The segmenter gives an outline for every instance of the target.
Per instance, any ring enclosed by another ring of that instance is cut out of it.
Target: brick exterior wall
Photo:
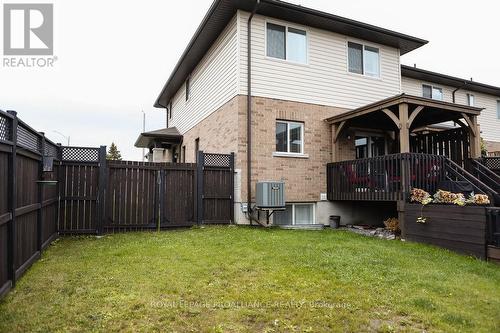
[[[254,193],[256,180],[284,180],[286,185],[286,201],[291,202],[316,202],[320,200],[320,193],[326,193],[326,163],[331,162],[331,127],[323,120],[329,117],[347,111],[346,109],[266,98],[258,97],[253,97],[253,111],[252,128],[253,132],[252,167],[252,188]],[[240,184],[236,184],[242,191],[235,196],[245,202],[247,198],[246,175],[247,148],[246,125],[246,96],[241,95],[234,98],[184,134],[183,146],[186,150],[186,162],[195,162],[195,139],[199,138],[199,149],[207,152],[236,153],[235,159],[236,167],[240,172]],[[275,132],[276,120],[284,120],[304,122],[304,151],[306,158],[272,156],[275,149]],[[341,159],[354,159],[353,135],[348,141],[347,134],[339,139]]]
[[[183,142],[182,144],[185,148],[186,155],[185,162],[190,163],[194,163],[196,159],[195,154],[195,140],[199,137],[199,149],[209,153],[226,153],[237,152],[238,148],[238,104],[242,97],[237,96],[225,104],[215,112],[211,114],[187,132],[183,134]]]
[[[331,161],[331,127],[324,120],[329,117],[347,111],[346,109],[258,97],[253,97],[252,124],[253,133],[252,154],[252,197],[254,201],[255,181],[260,180],[285,180],[286,202],[315,202],[320,200],[320,193],[326,193],[326,164]],[[275,135],[276,131],[276,120],[298,121],[304,123],[304,153],[308,158],[286,157],[280,157],[274,156],[276,141]],[[238,166],[246,166],[246,103],[239,103],[239,148],[237,156]],[[246,170],[242,170],[241,184],[242,184],[241,196],[245,201],[247,197],[246,178]],[[343,150],[347,154],[348,148]]]

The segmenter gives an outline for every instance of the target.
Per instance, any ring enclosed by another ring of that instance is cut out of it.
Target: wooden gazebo
[[[414,96],[401,94],[330,118],[326,120],[332,127],[332,154],[333,162],[341,161],[338,142],[343,133],[349,128],[378,129],[376,130],[392,131],[397,134],[395,138],[398,149],[392,153],[408,153],[413,152],[443,155],[459,162],[467,157],[480,158],[480,131],[477,119],[482,109],[475,107],[451,103]],[[448,149],[445,142],[412,147],[412,137],[424,136],[417,130],[446,122],[453,122],[461,127],[462,131],[450,130],[460,133],[466,133],[466,139],[462,134],[447,139],[455,143],[460,142],[461,149],[460,160],[454,155],[448,142]]]
[[[418,187],[433,193],[442,182],[454,179],[468,182],[477,193],[495,192],[465,170],[466,166],[480,156],[480,131],[477,119],[482,109],[476,107],[461,105],[402,94],[326,119],[332,126],[332,162],[327,165],[328,198],[333,201],[340,200],[389,201],[403,202],[407,197],[412,187]],[[377,131],[391,142],[385,146],[382,153],[370,156],[354,156],[351,151],[358,152],[352,137],[358,131]]]

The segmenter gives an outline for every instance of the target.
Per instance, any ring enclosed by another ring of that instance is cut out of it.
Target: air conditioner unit
[[[256,207],[265,209],[274,208],[285,208],[285,198],[284,187],[285,183],[282,181],[259,181],[256,185]]]

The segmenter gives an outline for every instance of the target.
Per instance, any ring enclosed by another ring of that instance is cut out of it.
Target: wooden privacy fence
[[[234,154],[210,154],[199,151],[197,164],[150,163],[106,160],[106,147],[95,148],[85,147],[65,147],[54,143],[19,119],[14,111],[6,112],[0,110],[0,298],[15,285],[17,279],[39,258],[42,251],[60,234],[93,234],[118,231],[150,230],[215,223],[228,224],[234,222],[234,177]]]
[[[32,263],[40,257],[41,252],[57,235],[58,203],[58,189],[55,183],[48,181],[57,179],[57,174],[60,164],[57,154],[60,147],[44,137],[43,133],[39,133],[17,118],[16,113],[12,111],[8,113],[0,110],[0,296],[4,295]],[[53,171],[43,172],[44,164],[50,164],[53,160]]]
[[[410,144],[411,152],[428,154],[446,156],[459,165],[463,167],[465,166],[465,162],[469,157],[470,154],[469,149],[470,146],[468,128],[459,128],[437,132],[432,132],[425,134],[421,134],[414,136],[410,136]]]
[[[198,224],[228,224],[234,221],[234,189],[234,154],[213,154],[200,151],[198,155],[198,164],[182,163],[158,163],[123,161],[105,161],[105,147],[97,148],[75,147],[62,147],[61,166],[59,170],[60,188],[60,217],[59,232],[63,234],[93,234],[106,232],[146,230],[190,226]]]

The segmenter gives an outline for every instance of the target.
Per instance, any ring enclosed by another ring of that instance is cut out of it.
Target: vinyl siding
[[[185,98],[185,83],[174,96],[172,100],[172,118],[169,122],[170,127],[176,126],[182,135],[234,97],[236,96],[238,88],[237,79],[238,75],[237,18],[236,14],[192,73],[190,80],[190,97],[187,102]]]
[[[500,100],[500,97],[478,93],[460,89],[456,92],[455,96],[457,104],[467,105],[467,94],[469,93],[475,96],[475,107],[485,108],[484,109],[478,119],[479,119],[480,128],[482,133],[481,136],[488,141],[495,141],[500,142],[500,121],[497,117],[497,100]],[[443,89],[443,100],[447,102],[452,102],[453,98],[452,93],[455,88],[430,82],[417,80],[412,78],[402,77],[402,89],[404,93],[417,96],[422,96],[422,84],[432,85]]]
[[[252,19],[252,95],[271,98],[347,108],[356,108],[378,100],[399,94],[401,90],[400,73],[400,54],[398,49],[371,43],[365,44],[379,48],[380,60],[380,78],[375,78],[349,73],[347,69],[347,41],[363,43],[361,40],[353,39],[334,33],[313,28],[289,24],[289,26],[307,31],[308,47],[308,64],[299,64],[277,59],[266,57],[266,21],[287,26],[286,22],[257,15]],[[239,94],[247,94],[247,21],[250,13],[239,11],[239,56],[241,60],[239,67]]]

